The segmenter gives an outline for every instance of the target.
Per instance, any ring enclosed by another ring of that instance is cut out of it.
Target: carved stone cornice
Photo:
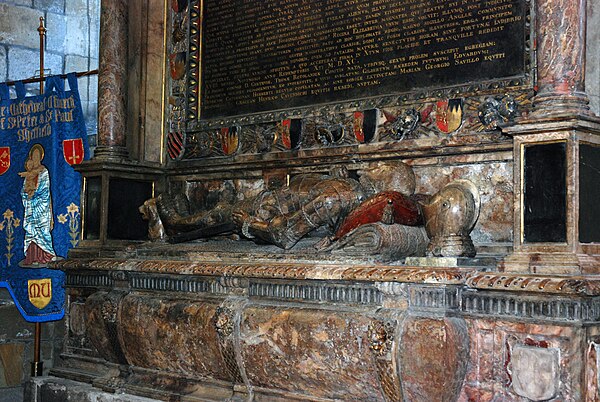
[[[586,296],[600,296],[600,277],[594,276],[585,277],[581,276],[577,277],[571,276],[552,276],[532,275],[501,273],[477,273],[471,275],[466,279],[465,284],[470,288],[482,290],[491,290],[530,293],[556,294],[565,296],[569,295]]]
[[[302,280],[344,280],[378,282],[397,282],[420,283],[448,285],[459,285],[464,283],[468,275],[473,272],[473,268],[430,268],[403,266],[326,264],[261,262],[241,264],[234,264],[223,262],[199,262],[163,260],[107,259],[98,258],[92,259],[68,259],[54,263],[53,268],[66,271],[70,274],[76,274],[78,270],[112,271],[116,270],[142,272],[158,274],[212,276]]]
[[[585,276],[543,275],[496,272],[481,272],[473,268],[440,267],[430,268],[405,266],[379,265],[292,263],[280,263],[268,261],[252,263],[236,264],[224,262],[195,262],[176,260],[151,260],[129,259],[90,258],[88,259],[68,259],[53,263],[53,268],[67,271],[67,285],[75,287],[94,287],[109,288],[114,286],[115,281],[129,281],[133,289],[148,289],[149,273],[156,281],[171,275],[177,275],[182,289],[197,289],[206,287],[204,282],[185,278],[192,276],[223,278],[252,278],[256,279],[379,282],[389,282],[440,285],[444,286],[456,285],[478,290],[591,297],[600,296],[600,276],[592,275]]]

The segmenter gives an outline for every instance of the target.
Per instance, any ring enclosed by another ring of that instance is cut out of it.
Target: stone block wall
[[[33,360],[33,353],[35,324],[27,322],[22,318],[6,289],[0,289],[0,395],[3,388],[17,387],[30,377],[30,365]],[[41,353],[44,363],[45,375],[53,364],[54,359],[59,355],[62,348],[64,325],[62,321],[42,323],[42,334]]]
[[[39,74],[39,35],[37,31],[40,17],[44,17],[46,22],[47,36],[45,47],[45,75],[93,70],[98,68],[99,27],[100,0],[0,0],[0,82],[25,79]],[[86,119],[87,131],[93,146],[97,131],[97,76],[79,78],[79,90]],[[38,89],[36,85],[30,85],[28,89],[34,94]]]
[[[0,0],[0,82],[19,80],[29,78],[39,73],[39,35],[37,31],[40,16],[46,19],[47,39],[45,46],[45,66],[47,75],[98,69],[99,26],[100,0]],[[23,319],[12,301],[8,291],[0,288],[0,395],[3,388],[18,386],[30,376],[30,364],[33,358],[34,324],[28,323]],[[91,145],[95,144],[97,128],[97,76],[79,79],[79,89]],[[42,324],[42,356],[45,372],[51,367],[54,359],[61,351],[63,335],[63,322],[55,322]],[[32,84],[27,87],[31,94],[36,94],[39,90],[37,85]]]

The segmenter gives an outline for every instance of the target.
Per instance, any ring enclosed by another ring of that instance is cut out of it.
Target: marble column
[[[588,0],[536,0],[537,51],[537,79],[538,93],[534,100],[534,116],[539,117],[546,115],[566,114],[585,115],[590,114],[588,105],[589,101],[585,92],[586,4]]]
[[[100,33],[98,100],[98,146],[95,151],[95,158],[102,159],[116,159],[126,158],[128,154],[126,146],[126,112],[127,66],[128,44],[127,40],[128,26],[128,0],[101,0]]]

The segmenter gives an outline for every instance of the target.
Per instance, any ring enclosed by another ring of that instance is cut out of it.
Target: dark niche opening
[[[100,237],[101,203],[101,192],[102,182],[101,177],[87,177],[86,182],[84,218],[83,238],[86,240],[98,240]]]
[[[524,236],[524,242],[566,242],[566,142],[529,145],[524,148]]]
[[[111,178],[109,185],[108,220],[107,231],[108,239],[125,240],[143,240],[147,239],[148,226],[147,222],[143,220],[138,208],[148,199],[152,197],[152,183],[150,182],[122,179]]]
[[[579,161],[580,165],[579,179],[580,183],[579,220],[579,241],[582,243],[595,243],[600,242],[600,208],[597,206],[600,199],[600,146],[591,144],[580,144],[580,157]]]

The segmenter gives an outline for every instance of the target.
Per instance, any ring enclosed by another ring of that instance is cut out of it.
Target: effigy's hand
[[[333,244],[333,237],[331,236],[326,236],[314,245],[314,248],[318,251],[327,251],[330,245]]]
[[[245,211],[241,209],[234,209],[232,212],[232,219],[235,224],[239,226],[240,226],[246,221],[250,218],[249,214]]]

